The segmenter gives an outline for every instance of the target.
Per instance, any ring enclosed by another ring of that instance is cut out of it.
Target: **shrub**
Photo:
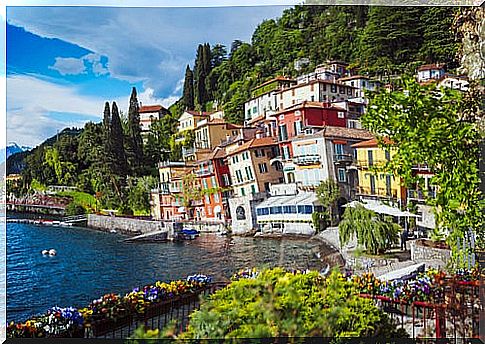
[[[403,337],[407,335],[396,328],[387,315],[377,308],[372,301],[358,296],[354,284],[346,280],[335,270],[326,280],[316,272],[294,274],[278,268],[271,270],[264,270],[255,279],[243,279],[233,282],[227,287],[211,295],[207,301],[202,304],[200,310],[193,312],[187,331],[179,338],[193,339],[216,338],[285,337],[305,337],[312,336],[335,337],[368,336]]]
[[[66,215],[69,216],[77,215],[81,215],[86,213],[86,209],[81,205],[74,202],[70,202],[72,203],[69,203],[65,210]]]

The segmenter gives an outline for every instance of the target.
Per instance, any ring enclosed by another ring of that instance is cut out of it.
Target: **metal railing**
[[[321,160],[320,155],[316,154],[310,154],[306,155],[302,155],[296,156],[293,158],[293,162],[296,164],[301,165],[308,165],[317,163]]]

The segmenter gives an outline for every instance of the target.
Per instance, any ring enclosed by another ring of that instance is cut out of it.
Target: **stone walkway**
[[[444,263],[440,260],[413,261],[409,259],[401,261],[396,258],[379,258],[355,257],[349,252],[357,247],[357,243],[355,238],[348,244],[345,247],[341,248],[338,233],[338,227],[331,227],[316,235],[317,237],[338,250],[344,259],[347,266],[351,268],[356,274],[360,274],[364,272],[371,272],[378,276],[419,263],[425,263],[426,267],[432,267],[436,268],[443,267]],[[400,259],[404,259],[404,255]]]

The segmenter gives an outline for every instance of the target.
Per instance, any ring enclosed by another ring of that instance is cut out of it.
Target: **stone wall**
[[[155,231],[163,230],[165,226],[162,222],[158,221],[142,220],[139,219],[100,215],[92,214],[88,214],[87,226],[91,228],[105,231],[116,230],[125,234],[135,235],[142,234]]]
[[[444,249],[436,248],[425,246],[418,240],[414,240],[409,242],[411,250],[411,260],[419,262],[423,262],[437,260],[441,261],[445,264],[448,262],[451,256],[451,251],[448,249]]]

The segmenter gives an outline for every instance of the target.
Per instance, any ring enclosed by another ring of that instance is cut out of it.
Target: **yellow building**
[[[358,179],[358,191],[357,195],[361,198],[387,200],[402,205],[406,205],[406,191],[401,182],[401,178],[391,173],[376,171],[379,167],[383,167],[387,161],[390,161],[395,153],[392,149],[388,150],[378,146],[377,139],[372,139],[351,145],[356,149],[357,155]]]
[[[197,127],[197,123],[201,120],[206,119],[208,119],[210,114],[206,112],[198,112],[190,110],[186,110],[180,117],[178,120],[179,124],[178,125],[178,132],[180,133],[187,130],[193,130]]]

